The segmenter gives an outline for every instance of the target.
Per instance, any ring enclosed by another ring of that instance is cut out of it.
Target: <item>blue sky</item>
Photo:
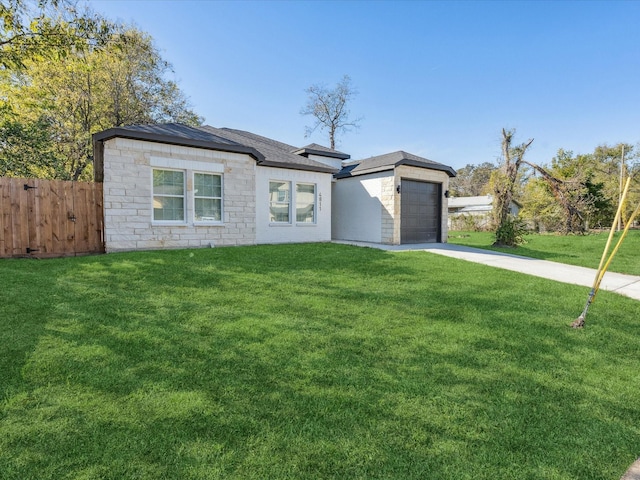
[[[351,104],[352,117],[363,117],[360,130],[340,136],[337,148],[356,159],[403,150],[458,168],[470,163],[495,162],[500,154],[501,127],[517,128],[517,142],[535,138],[528,159],[541,164],[548,163],[559,148],[587,154],[601,143],[640,142],[640,1],[498,1],[494,2],[470,1],[309,1],[103,0],[90,0],[90,7],[112,19],[132,23],[153,36],[165,59],[173,63],[177,82],[208,125],[246,130],[298,146],[313,142],[329,145],[325,132],[304,138],[305,127],[313,122],[299,113],[306,102],[306,87],[319,83],[332,86],[348,73],[359,93]]]

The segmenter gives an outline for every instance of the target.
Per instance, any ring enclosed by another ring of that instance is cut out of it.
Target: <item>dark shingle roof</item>
[[[210,141],[216,143],[221,143],[234,144],[237,142],[232,142],[227,139],[220,137],[204,131],[200,128],[177,123],[168,123],[166,124],[132,125],[125,127],[127,130],[146,133],[170,136],[175,136],[195,140]]]
[[[95,143],[117,137],[192,147],[248,154],[259,162],[264,160],[263,155],[255,149],[203,130],[199,128],[176,123],[167,123],[169,124],[134,125],[112,128],[92,135]]]
[[[442,171],[446,172],[450,177],[454,177],[456,173],[452,167],[436,162],[402,151],[398,151],[387,154],[368,158],[363,160],[355,161],[344,164],[342,170],[336,174],[336,178],[343,178],[372,173],[389,170],[401,165],[405,165]]]
[[[317,155],[345,160],[350,158],[350,155],[318,144],[313,143],[306,146],[291,152],[297,155],[307,156],[312,154]]]
[[[135,125],[113,128],[93,135],[95,143],[117,137],[207,149],[247,154],[253,157],[259,165],[320,172],[335,173],[336,169],[330,166],[293,153],[298,148],[281,142],[244,131],[225,128],[216,128],[208,126],[194,127],[176,123],[169,124]]]
[[[226,128],[216,128],[208,126],[202,126],[202,130],[252,148],[258,151],[264,156],[264,160],[259,162],[260,165],[267,166],[293,169],[315,171],[329,173],[335,173],[337,169],[323,163],[309,159],[303,156],[292,153],[296,147],[265,137],[249,132]]]

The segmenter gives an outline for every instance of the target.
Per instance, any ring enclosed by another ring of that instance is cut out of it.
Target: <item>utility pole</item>
[[[623,199],[622,197],[623,185],[624,181],[625,163],[625,147],[623,143],[622,147],[621,160],[620,172],[619,189],[619,208],[621,208],[621,204]],[[622,231],[622,213],[618,219],[617,231]]]

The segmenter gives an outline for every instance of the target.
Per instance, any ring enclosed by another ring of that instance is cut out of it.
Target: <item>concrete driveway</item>
[[[386,245],[361,242],[339,241],[339,243],[375,248],[388,251],[424,251],[509,270],[571,284],[579,285],[591,288],[596,277],[596,269],[593,269],[515,255],[446,243],[437,243],[402,245]],[[615,292],[635,299],[640,301],[640,277],[636,276],[607,272],[602,280],[600,289]]]

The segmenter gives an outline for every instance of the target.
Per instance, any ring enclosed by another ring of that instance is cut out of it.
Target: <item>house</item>
[[[332,229],[334,238],[376,243],[395,244],[438,242],[447,241],[447,200],[449,178],[455,176],[455,172],[451,167],[402,151],[398,151],[358,161],[345,163],[341,171],[335,175],[336,179],[333,189],[333,206]]]
[[[446,238],[446,204],[442,199],[453,169],[401,152],[343,165],[350,155],[315,144],[299,148],[245,131],[205,126],[194,127],[178,124],[141,125],[113,128],[93,135],[95,180],[104,183],[104,239],[107,252],[142,249],[195,247],[300,242],[321,242],[336,239],[375,241],[395,243],[415,241],[419,228],[407,235],[401,235],[400,226],[420,223],[417,219],[423,209],[410,214],[419,205],[437,200],[438,225],[427,241],[441,241]],[[382,177],[390,177],[392,183],[384,197],[378,194],[379,207],[375,218],[371,216],[371,204],[359,211],[349,204],[353,197],[361,201],[356,184],[376,179],[383,184]],[[349,230],[342,228],[350,219],[360,225],[367,218],[380,229],[377,236],[350,238]],[[407,201],[402,203],[394,187],[396,183],[404,189]],[[425,196],[423,184],[435,185],[437,192]],[[339,217],[333,218],[334,209],[341,211]]]
[[[448,207],[449,229],[455,230],[482,229],[489,228],[492,220],[493,202],[492,194],[482,196],[456,197],[449,198]],[[511,201],[509,210],[512,215],[517,216],[521,207],[519,203],[515,201]]]

